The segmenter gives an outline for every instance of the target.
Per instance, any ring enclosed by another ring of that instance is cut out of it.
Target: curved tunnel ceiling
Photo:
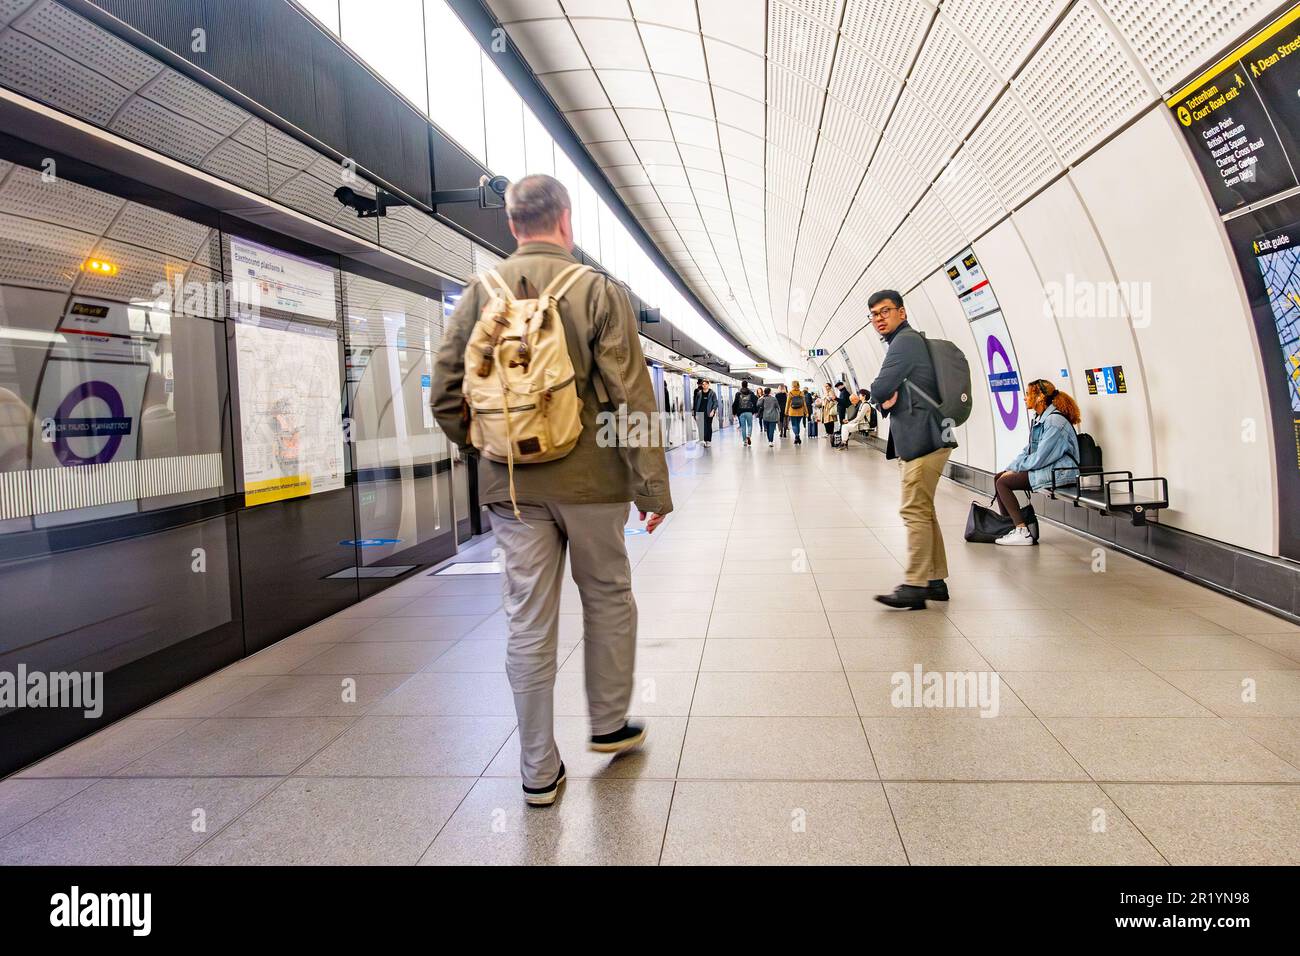
[[[1274,6],[1257,0],[669,0],[485,0],[624,201],[698,296],[739,339],[791,366],[805,365],[804,348],[836,348],[865,324],[867,296],[878,287],[908,290],[1133,119]]]

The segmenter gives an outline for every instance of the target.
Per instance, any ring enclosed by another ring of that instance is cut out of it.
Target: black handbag
[[[994,509],[973,501],[970,508],[964,536],[966,541],[974,543],[993,543],[1014,528],[1014,521]],[[1036,542],[1039,537],[1039,526],[1032,504],[1021,507],[1022,518]],[[990,504],[995,502],[997,498],[992,498]]]

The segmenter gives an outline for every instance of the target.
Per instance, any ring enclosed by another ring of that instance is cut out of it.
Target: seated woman
[[[1058,483],[1067,484],[1078,480],[1079,449],[1075,428],[1082,419],[1077,404],[1068,394],[1058,390],[1050,381],[1039,379],[1028,384],[1026,391],[1026,406],[1033,415],[1028,446],[995,479],[996,494],[1002,513],[1012,519],[1014,526],[1010,532],[997,539],[996,544],[1014,546],[1033,545],[1035,541],[1024,521],[1016,495],[1017,491],[1039,490],[1052,484],[1054,469],[1063,469],[1056,476]]]

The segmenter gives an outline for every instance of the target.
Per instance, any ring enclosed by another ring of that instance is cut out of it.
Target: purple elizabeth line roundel
[[[91,398],[97,398],[108,404],[109,418],[120,419],[124,418],[125,407],[119,392],[109,383],[97,380],[81,383],[67,395],[55,413],[54,419],[56,423],[69,419],[73,411],[84,401]],[[80,456],[70,448],[67,436],[56,433],[53,449],[60,463],[66,466],[77,466],[110,462],[121,444],[124,436],[119,431],[111,434],[102,449],[97,453],[89,457]]]
[[[1002,392],[994,392],[993,397],[1003,421],[1009,431],[1014,431],[1018,423],[1019,411],[1019,390],[1008,392],[1011,396],[1011,406],[1009,410],[1003,406]],[[1008,354],[1005,348],[995,335],[989,334],[987,342],[987,352],[988,366],[991,374],[997,374],[993,360],[995,355],[1000,355],[1008,373],[1014,370]]]

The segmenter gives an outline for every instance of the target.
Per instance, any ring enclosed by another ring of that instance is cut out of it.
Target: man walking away
[[[717,394],[712,391],[710,381],[701,379],[698,389],[695,394],[694,407],[700,438],[705,447],[709,447],[711,443],[714,419],[717,413],[719,405]]]
[[[851,396],[847,383],[840,382],[837,398],[837,412],[839,424],[842,424],[845,420],[851,404]]]
[[[518,717],[524,799],[531,805],[553,804],[566,775],[553,735],[553,690],[557,666],[558,618],[566,553],[583,605],[586,690],[591,725],[590,750],[613,754],[641,744],[646,729],[626,719],[633,688],[637,619],[624,533],[629,501],[634,501],[651,533],[672,509],[663,447],[630,447],[599,442],[598,412],[608,409],[652,416],[656,411],[653,389],[637,334],[637,323],[625,289],[602,272],[580,268],[572,254],[571,201],[562,183],[546,175],[524,177],[506,190],[506,212],[518,249],[495,269],[501,284],[483,275],[469,284],[450,320],[437,358],[431,402],[439,426],[454,443],[465,447],[497,425],[474,420],[464,398],[475,377],[503,372],[486,353],[466,366],[466,346],[488,303],[500,300],[502,286],[519,298],[534,298],[581,272],[560,298],[557,309],[574,375],[581,432],[566,456],[531,464],[483,462],[480,499],[490,507],[496,539],[503,554],[508,641],[506,666]],[[527,455],[539,439],[513,436],[514,456]],[[518,509],[510,507],[512,469]],[[497,359],[507,346],[497,345]]]
[[[782,382],[774,396],[778,403],[779,411],[778,429],[780,437],[784,438],[788,436],[788,394],[786,386]]]
[[[748,381],[743,381],[733,400],[732,411],[738,422],[743,445],[747,447],[752,445],[752,434],[754,415],[758,407],[758,398],[749,387]]]
[[[941,530],[935,514],[934,495],[943,470],[956,443],[940,421],[935,410],[916,390],[938,400],[938,381],[924,338],[908,324],[901,294],[889,289],[873,294],[868,301],[872,324],[887,346],[884,361],[869,391],[879,404],[880,412],[890,418],[887,459],[901,458],[902,503],[899,511],[907,528],[908,554],[904,582],[890,594],[876,596],[876,600],[892,608],[925,609],[927,600],[948,601],[946,553]]]

